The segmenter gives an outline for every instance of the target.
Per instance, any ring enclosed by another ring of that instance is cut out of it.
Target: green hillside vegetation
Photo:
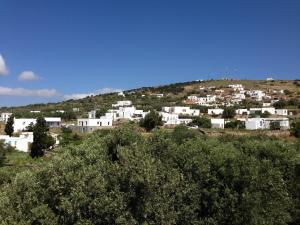
[[[10,172],[8,164],[0,168],[1,179],[0,186],[0,218],[1,224],[137,224],[158,224],[167,225],[174,224],[243,225],[259,225],[263,224],[274,225],[288,224],[293,225],[300,224],[300,146],[299,142],[288,142],[274,137],[256,136],[244,138],[231,136],[209,137],[196,130],[191,130],[182,125],[171,131],[156,129],[144,136],[139,128],[131,123],[112,130],[100,130],[88,136],[82,143],[66,144],[47,159],[30,160],[30,164],[35,166],[23,167],[22,171]]]

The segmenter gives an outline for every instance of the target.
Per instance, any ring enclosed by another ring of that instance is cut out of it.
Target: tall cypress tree
[[[33,136],[34,134],[33,142],[31,148],[31,152],[30,154],[32,158],[44,156],[44,151],[48,146],[47,147],[48,140],[48,136],[47,132],[49,129],[44,118],[42,117],[38,117],[37,120],[37,122],[33,129]]]
[[[5,133],[10,136],[13,134],[14,130],[14,117],[12,114],[8,119],[8,120],[5,126]]]

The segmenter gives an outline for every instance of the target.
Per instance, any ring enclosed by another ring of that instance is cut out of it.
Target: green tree
[[[146,137],[140,135],[140,129],[131,123],[115,130],[97,131],[90,135],[81,144],[64,147],[58,154],[31,169],[22,168],[22,172],[17,174],[2,186],[0,180],[0,220],[2,224],[125,224],[160,224],[164,225],[177,224],[239,225],[243,224],[256,225],[264,224],[273,225],[299,224],[300,189],[299,182],[299,145],[271,137],[258,136],[246,137],[223,136],[219,137],[189,136],[190,130],[180,127],[179,133],[186,137],[178,144],[174,141],[176,135],[163,129],[157,129]]]
[[[211,128],[211,120],[208,118],[203,116],[201,117],[194,117],[192,120],[191,126],[192,125],[196,125],[201,128]]]
[[[104,116],[107,111],[107,109],[106,108],[102,108],[98,110],[96,110],[96,118],[101,118],[99,117]]]
[[[190,129],[185,125],[180,125],[176,126],[172,133],[173,141],[174,139],[175,143],[180,144],[184,143],[186,140],[195,138],[199,133],[195,130]]]
[[[29,132],[33,132],[34,130],[34,125],[35,124],[31,123],[26,127],[26,131]]]
[[[292,124],[290,133],[292,133],[290,134],[298,138],[300,138],[300,121],[298,121],[293,123]]]
[[[3,141],[0,140],[0,167],[3,166],[4,162],[6,157],[5,156],[6,153],[5,148]]]
[[[69,144],[74,144],[76,145],[81,143],[82,139],[77,133],[73,133],[71,129],[70,128],[62,127],[61,130],[62,132],[59,138],[60,138],[60,144],[61,146],[65,146]]]
[[[281,109],[287,106],[287,101],[283,99],[280,100],[274,103],[273,104],[274,107],[277,108]]]
[[[38,116],[37,121],[33,129],[33,136],[34,134],[33,142],[31,146],[31,152],[30,154],[32,158],[40,157],[44,155],[44,151],[48,148],[49,148],[49,143],[51,143],[50,139],[47,133],[49,129],[44,118],[43,117],[39,117]]]
[[[245,128],[245,124],[238,120],[235,120],[225,123],[225,128],[229,128],[233,129],[236,128],[241,129]]]
[[[14,130],[14,117],[12,114],[8,119],[8,120],[5,126],[5,133],[10,136],[13,134]]]
[[[141,119],[140,124],[140,126],[145,128],[147,130],[145,131],[150,131],[156,127],[162,125],[162,118],[156,111],[152,110],[144,117],[146,118]]]
[[[264,111],[263,114],[262,112],[260,116],[263,118],[269,118],[271,115],[271,113],[267,111]]]
[[[236,114],[235,109],[232,107],[225,107],[223,112],[222,117],[227,119],[230,118],[234,118]]]

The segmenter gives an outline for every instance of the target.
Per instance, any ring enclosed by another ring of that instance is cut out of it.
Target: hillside
[[[17,107],[4,107],[0,108],[0,112],[28,113],[33,110],[38,110],[47,113],[58,110],[72,111],[74,108],[78,108],[79,112],[75,113],[79,116],[82,116],[88,111],[95,109],[108,109],[114,103],[119,100],[131,100],[136,107],[146,110],[153,108],[157,110],[160,110],[162,106],[182,105],[187,96],[192,95],[203,96],[208,94],[212,94],[219,89],[228,87],[229,84],[241,84],[248,90],[261,90],[272,95],[275,98],[288,100],[293,99],[300,100],[300,81],[284,80],[264,81],[266,80],[208,80],[206,81],[193,81],[166,85],[154,87],[145,87],[124,91],[125,97],[120,96],[116,93],[105,94],[92,96],[76,100],[69,100],[56,103],[40,104],[35,104]],[[162,94],[165,95],[161,98],[156,97],[155,94]],[[281,90],[285,92],[280,94],[273,93]]]

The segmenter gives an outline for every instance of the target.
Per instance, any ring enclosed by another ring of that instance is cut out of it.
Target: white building
[[[61,118],[59,117],[45,117],[46,122],[49,127],[51,128],[60,127],[61,125]]]
[[[263,103],[263,107],[270,107],[271,105],[271,103]]]
[[[228,87],[234,89],[234,91],[243,91],[244,89],[243,85],[241,84],[230,84],[232,85],[228,85]]]
[[[238,109],[234,111],[237,113],[235,114],[240,115],[249,115],[250,112],[246,109]]]
[[[88,112],[88,118],[91,119],[95,119],[96,117],[96,110],[91,110],[93,111]]]
[[[107,118],[104,117],[100,118],[87,118],[77,119],[77,127],[76,125],[75,129],[83,133],[88,132],[92,132],[99,129],[104,128],[108,128],[112,127],[113,122],[112,118]]]
[[[187,124],[193,121],[191,120],[193,119],[183,119],[179,118],[179,115],[177,114],[173,114],[165,112],[160,112],[161,117],[162,115],[162,120],[164,123],[164,125],[172,125]]]
[[[65,110],[56,110],[57,113],[65,113]]]
[[[275,113],[275,108],[273,107],[264,107],[260,110],[262,110],[262,113],[268,112],[269,113],[272,115],[276,114]]]
[[[224,129],[224,119],[216,119],[212,118],[211,121],[212,128],[220,129]]]
[[[265,129],[270,129],[270,126],[272,122],[278,122],[280,126],[281,129],[289,129],[289,119],[287,118],[250,118],[245,121],[245,125],[246,129],[250,130]]]
[[[163,107],[162,110],[163,112],[167,112],[168,113],[181,115],[192,116],[199,116],[200,114],[200,110],[198,109],[192,109],[189,107],[178,106],[174,106],[172,107]]]
[[[14,118],[14,132],[19,132],[25,130],[26,130],[27,127],[32,124],[33,125],[37,124],[36,123],[36,119],[32,118]],[[61,126],[61,118],[59,117],[45,117],[46,122],[47,124],[50,128],[59,127]]]
[[[128,106],[130,107],[120,107],[117,109],[111,109],[106,113],[104,117],[106,118],[110,118],[114,121],[116,121],[120,119],[136,120],[138,121],[139,120],[145,117],[149,112],[145,112],[142,110],[137,110],[136,107],[132,106]]]
[[[41,113],[41,111],[37,110],[32,110],[34,111],[30,111],[30,113]]]
[[[252,91],[247,91],[247,94],[251,96],[250,97],[256,100],[257,101],[262,101],[263,97],[265,97],[265,93],[263,91],[259,90],[250,90]]]
[[[96,119],[92,118],[93,119],[87,118],[83,118],[81,119],[77,119],[77,126],[81,126],[94,127],[108,127],[112,126],[112,119],[106,118],[94,118]]]
[[[6,123],[12,114],[13,113],[1,113],[1,122],[2,120],[5,124]]]
[[[264,113],[267,112],[271,114],[272,115],[276,114],[275,113],[275,108],[273,107],[265,107],[261,108],[251,108],[249,109],[250,113],[250,114],[254,114],[258,112],[260,113]]]
[[[287,116],[288,114],[288,110],[286,109],[275,109],[275,114],[278,115],[283,116]]]
[[[31,132],[24,132],[18,137],[11,137],[8,135],[0,135],[0,140],[3,140],[5,144],[9,145],[13,147],[17,150],[24,152],[28,152],[30,149],[30,145],[33,141],[33,133]]]
[[[164,97],[164,94],[160,93],[156,94],[152,94],[158,98],[160,98]]]
[[[120,96],[125,97],[125,93],[124,95],[123,91],[119,92],[118,91],[118,96]]]
[[[245,99],[246,97],[244,93],[234,93],[232,96],[233,99],[241,100],[240,101]]]
[[[219,108],[216,108],[212,109],[208,109],[208,114],[211,115],[222,115],[224,110],[224,109]]]
[[[187,99],[195,103],[196,104],[203,106],[209,106],[212,104],[209,104],[215,102],[217,97],[215,96],[217,95],[208,95],[205,97],[189,96],[188,95]]]
[[[117,101],[117,103],[116,104],[112,104],[112,107],[118,107],[131,106],[132,104],[133,103],[129,100],[125,100],[123,101]]]

